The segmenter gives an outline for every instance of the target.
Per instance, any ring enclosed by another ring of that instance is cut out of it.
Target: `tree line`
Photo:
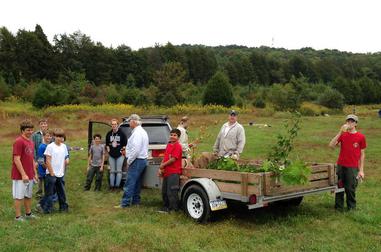
[[[343,52],[336,50],[315,50],[311,48],[292,50],[265,47],[251,48],[236,45],[212,47],[200,45],[174,45],[170,43],[134,50],[126,45],[107,47],[80,32],[55,35],[51,44],[40,25],[36,25],[32,32],[20,28],[15,35],[5,27],[0,27],[0,100],[12,95],[31,102],[38,107],[71,103],[88,103],[123,102],[137,105],[152,104],[168,106],[179,103],[214,103],[229,106],[251,104],[255,106],[264,106],[268,103],[274,104],[277,109],[284,110],[298,107],[302,101],[310,101],[330,107],[339,108],[346,104],[381,103],[381,53],[366,54]]]

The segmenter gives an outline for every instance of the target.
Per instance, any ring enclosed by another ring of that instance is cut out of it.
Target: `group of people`
[[[25,218],[34,218],[31,208],[33,181],[39,181],[37,194],[45,193],[40,202],[43,213],[50,213],[53,208],[53,197],[57,193],[60,211],[68,211],[68,205],[66,201],[64,176],[66,168],[69,163],[69,155],[67,147],[64,143],[65,136],[62,129],[48,130],[46,119],[40,121],[40,130],[33,133],[33,124],[27,120],[20,124],[21,135],[16,140],[13,146],[12,180],[13,184],[12,189],[14,201],[16,220],[24,220],[21,214],[21,203],[25,205]],[[89,190],[94,176],[96,177],[95,189],[100,191],[106,151],[108,153],[110,170],[110,185],[111,189],[119,187],[122,179],[122,168],[125,157],[128,165],[127,179],[121,201],[115,208],[125,208],[140,204],[141,199],[140,194],[144,171],[147,167],[148,149],[149,142],[147,132],[143,129],[141,119],[137,114],[132,114],[127,120],[132,131],[128,139],[120,130],[116,119],[111,120],[112,129],[106,136],[106,146],[101,145],[101,135],[97,134],[92,137],[94,141],[89,150],[88,169],[85,190]],[[338,134],[329,142],[331,147],[340,146],[340,152],[337,164],[337,173],[340,187],[344,187],[346,196],[347,206],[349,210],[356,208],[355,191],[359,180],[364,179],[364,168],[366,141],[365,136],[356,130],[358,119],[357,115],[348,115]],[[158,176],[162,178],[162,191],[163,207],[160,212],[178,211],[179,207],[178,193],[180,188],[180,177],[182,173],[182,169],[189,161],[189,152],[193,144],[188,144],[188,118],[183,116],[178,127],[171,130],[163,159],[158,170]],[[231,109],[227,122],[221,127],[213,148],[214,153],[220,157],[230,157],[238,160],[245,145],[245,131],[242,125],[237,122],[238,115],[237,111]],[[340,210],[344,209],[344,192],[336,194],[335,208]],[[38,173],[35,171],[38,162]]]
[[[46,118],[39,121],[40,128],[39,131],[33,132],[34,126],[30,120],[23,121],[20,125],[21,134],[15,141],[13,145],[12,172],[11,171],[12,185],[12,192],[14,201],[15,215],[15,220],[22,221],[28,219],[37,218],[32,214],[31,205],[32,199],[33,185],[36,181],[39,187],[37,193],[41,198],[39,205],[39,209],[44,213],[51,213],[53,210],[53,202],[55,195],[58,199],[60,211],[68,212],[68,205],[66,201],[65,184],[64,177],[66,168],[69,163],[69,155],[67,146],[64,143],[65,135],[63,130],[59,128],[49,131]],[[24,204],[25,210],[25,218],[21,214],[21,205]]]

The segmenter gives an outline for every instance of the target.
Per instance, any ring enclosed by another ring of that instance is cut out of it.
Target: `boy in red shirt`
[[[36,175],[36,163],[34,160],[34,144],[31,138],[33,131],[34,125],[28,120],[24,120],[20,125],[21,136],[16,139],[13,145],[12,172],[11,170],[12,188],[12,192],[14,201],[15,215],[15,221],[23,221],[24,219],[21,215],[21,205],[24,204],[25,210],[25,218],[28,219],[36,218],[31,211],[31,206],[33,186],[34,178],[37,182],[38,179]]]
[[[340,152],[337,164],[338,183],[343,184],[345,191],[348,211],[356,208],[355,191],[359,180],[364,179],[364,166],[366,142],[365,136],[356,130],[358,119],[357,115],[348,115],[346,118],[346,122],[341,128],[338,134],[330,142],[329,146],[333,148],[340,144]],[[336,193],[335,204],[335,209],[342,210],[344,207],[344,192]]]
[[[158,175],[163,177],[162,190],[162,195],[164,206],[159,212],[164,213],[168,213],[171,211],[178,211],[179,207],[178,193],[180,188],[180,176],[182,173],[182,147],[179,140],[181,133],[179,129],[172,129],[170,132],[169,144],[168,142],[165,152],[164,158],[160,166],[159,170]]]

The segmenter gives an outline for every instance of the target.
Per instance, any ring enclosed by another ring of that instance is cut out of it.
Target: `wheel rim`
[[[194,193],[193,193],[191,194],[190,194],[187,200],[187,208],[188,212],[192,218],[199,219],[202,215],[204,211],[204,205],[202,199],[198,194]]]

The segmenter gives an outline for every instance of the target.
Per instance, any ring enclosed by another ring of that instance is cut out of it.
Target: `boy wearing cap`
[[[348,210],[356,209],[355,191],[359,180],[364,178],[364,166],[366,142],[365,136],[356,130],[358,120],[358,116],[350,114],[346,118],[346,123],[341,128],[337,135],[330,141],[329,146],[333,148],[336,146],[340,145],[340,153],[337,162],[337,167],[338,183],[344,187],[346,196],[346,201]],[[344,191],[336,194],[335,203],[335,209],[342,210],[344,207]]]
[[[219,157],[231,157],[237,159],[242,152],[245,145],[245,132],[243,126],[237,122],[238,111],[231,110],[228,118],[228,122],[223,125],[217,137],[216,141],[214,145],[213,150]]]

